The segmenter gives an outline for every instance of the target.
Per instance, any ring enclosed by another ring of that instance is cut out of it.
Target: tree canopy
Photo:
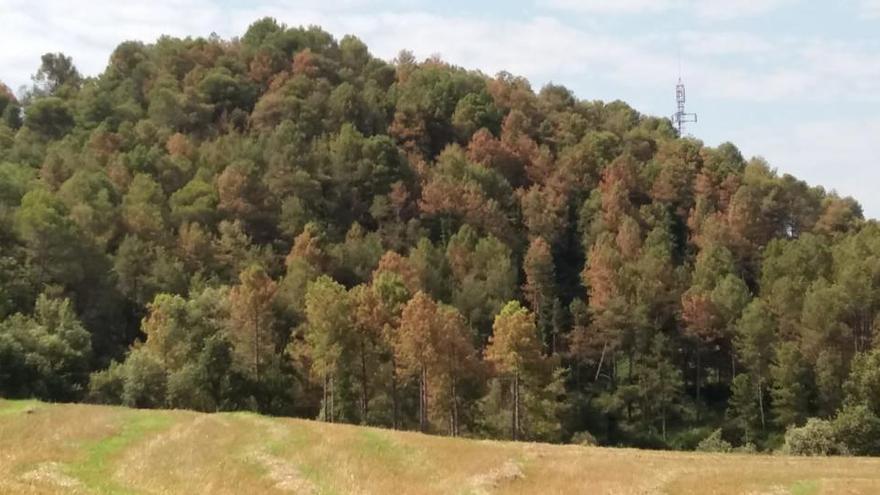
[[[249,410],[458,435],[564,441],[587,432],[604,444],[696,448],[695,428],[718,432],[729,444],[776,448],[784,431],[813,417],[839,418],[841,439],[878,424],[875,329],[880,321],[880,227],[852,200],[778,172],[761,158],[746,159],[731,142],[714,147],[678,134],[668,119],[642,114],[625,103],[584,100],[558,84],[534,91],[527,80],[504,72],[492,76],[403,52],[391,62],[377,58],[353,35],[337,39],[317,27],[289,27],[267,18],[253,23],[239,39],[162,37],[153,43],[125,42],[117,47],[101,75],[83,76],[62,52],[42,56],[31,87],[18,96],[0,83],[0,395],[212,410]],[[873,447],[853,441],[853,452],[870,452]]]

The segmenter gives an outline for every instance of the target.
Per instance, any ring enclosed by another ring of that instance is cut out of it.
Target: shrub
[[[877,455],[880,451],[880,419],[864,404],[846,406],[840,410],[833,421],[833,426],[836,440],[852,455]]]
[[[722,429],[716,429],[708,436],[698,443],[696,450],[703,452],[716,452],[727,453],[732,451],[733,449],[732,445],[727,441],[722,438]]]
[[[149,353],[140,348],[131,351],[124,365],[124,384],[122,396],[123,404],[130,407],[143,408],[155,408],[165,406],[166,380],[166,374],[161,364]]]
[[[95,372],[90,375],[89,387],[87,398],[89,402],[100,404],[121,404],[124,387],[124,367],[114,360],[107,369]]]
[[[810,456],[824,456],[841,453],[842,450],[836,438],[833,424],[827,420],[811,417],[803,427],[791,427],[786,431],[785,442],[783,449],[784,453],[791,455]]]
[[[754,454],[758,452],[757,446],[754,443],[748,442],[733,449],[733,452],[743,454]]]
[[[577,432],[573,435],[570,443],[583,446],[594,446],[598,445],[596,438],[588,431],[584,430],[584,431]]]
[[[168,378],[167,389],[167,401],[169,406],[173,408],[189,409],[200,411],[212,411],[216,409],[216,405],[207,394],[204,382],[196,366],[188,365],[171,374]]]

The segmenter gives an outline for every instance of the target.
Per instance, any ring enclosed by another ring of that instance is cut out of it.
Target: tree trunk
[[[607,344],[606,342],[603,346],[602,352],[600,356],[600,360],[597,367],[596,374],[594,378],[594,381],[598,381],[603,364],[607,348]]]
[[[420,382],[420,411],[419,415],[420,427],[420,431],[427,432],[428,420],[427,422],[428,407],[427,372],[425,367],[422,366]]]
[[[255,377],[258,384],[260,383],[260,334],[259,325],[255,318],[253,322],[254,328],[254,355]]]
[[[367,424],[368,408],[368,381],[366,359],[366,346],[363,339],[361,339],[361,415],[361,424]]]
[[[519,386],[519,372],[518,370],[514,372],[513,383],[513,403],[512,426],[512,437],[513,441],[517,441],[519,439],[520,419],[520,409]]]
[[[331,375],[330,380],[330,421],[331,423],[335,422],[335,377]]]
[[[702,369],[701,360],[701,350],[699,345],[697,345],[696,352],[696,378],[695,382],[696,390],[696,401],[699,407],[701,396],[701,367]]]
[[[665,442],[667,438],[666,429],[666,422],[667,424],[666,415],[666,406],[664,405],[661,409],[661,422],[662,438]]]
[[[322,418],[324,422],[329,422],[329,385],[328,387],[329,377],[325,372],[323,380],[323,392],[322,405],[323,411]]]
[[[763,397],[763,389],[762,378],[758,378],[758,400],[759,404],[760,416],[762,431],[766,430],[765,429],[765,417]]]
[[[451,381],[452,412],[451,421],[452,419],[451,430],[451,434],[453,437],[457,437],[459,432],[458,416],[459,414],[458,408],[457,391],[457,381],[454,376]]]
[[[731,379],[731,384],[736,375],[736,359],[735,352],[731,350],[731,372],[732,370]]]
[[[393,353],[391,359],[391,364],[392,368],[391,373],[391,384],[392,406],[392,425],[393,429],[399,429],[399,419],[398,412],[399,408],[398,401],[397,378],[396,362]]]

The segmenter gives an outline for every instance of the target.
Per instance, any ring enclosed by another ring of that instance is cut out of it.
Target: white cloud
[[[175,0],[158,0],[141,6],[113,0],[94,0],[87,10],[61,0],[32,3],[21,0],[0,0],[0,10],[13,13],[5,17],[6,29],[0,31],[0,66],[12,87],[27,83],[44,52],[61,50],[69,54],[84,73],[95,74],[103,70],[111,50],[125,39],[155,40],[159,35],[206,35],[213,31],[224,36],[240,35],[254,19],[269,14],[288,24],[318,24],[338,36],[352,32],[365,40],[375,54],[387,59],[406,47],[422,58],[438,52],[450,62],[491,73],[506,70],[532,78],[536,84],[559,78],[601,80],[631,88],[654,88],[668,83],[675,76],[679,63],[677,46],[684,47],[685,77],[707,97],[748,101],[813,101],[835,98],[876,100],[880,95],[880,48],[824,41],[777,41],[750,33],[694,30],[679,35],[662,33],[651,39],[630,39],[624,36],[577,28],[554,17],[535,17],[523,20],[496,20],[474,17],[458,17],[416,12],[370,11],[365,0],[348,0],[346,9],[311,0],[291,9],[282,2],[268,2],[227,9],[210,0],[199,0],[180,7]],[[617,4],[633,9],[647,0],[618,0]],[[704,10],[722,2],[718,0],[703,0]],[[761,5],[777,5],[791,0],[766,0]],[[586,0],[583,5],[611,3]],[[654,5],[680,0],[661,0]]]
[[[774,43],[767,39],[752,33],[742,32],[697,31],[692,30],[683,32],[679,36],[680,43],[686,53],[701,56],[713,56],[743,54],[760,54],[769,52],[774,49]]]
[[[880,0],[859,0],[859,5],[860,13],[863,18],[870,19],[876,19],[880,18]]]
[[[557,9],[562,10],[600,14],[642,14],[666,11],[682,7],[683,0],[547,0],[545,6]]]
[[[798,0],[694,0],[689,2],[689,6],[695,13],[699,17],[718,20],[726,20],[747,17],[752,17],[774,11],[786,6],[794,4]]]
[[[640,0],[539,0],[538,5],[566,11],[596,14],[615,14],[619,15],[650,14],[675,10],[688,12],[698,18],[710,20],[725,20],[755,16],[776,10],[784,6],[794,3],[798,0]],[[876,2],[879,0],[861,0],[867,2]]]

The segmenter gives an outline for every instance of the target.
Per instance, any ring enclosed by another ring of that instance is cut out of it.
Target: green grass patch
[[[300,451],[308,451],[310,446],[320,441],[319,435],[302,425],[275,418],[263,416],[250,412],[235,412],[231,413],[221,413],[236,421],[245,420],[255,425],[260,429],[252,429],[251,434],[256,438],[250,438],[241,444],[241,457],[247,460],[255,445],[257,450],[288,461],[296,453]],[[340,495],[330,483],[326,465],[317,467],[298,459],[295,463],[299,475],[314,485],[319,495]],[[263,478],[269,473],[267,467],[257,462],[249,461],[245,464],[255,473],[256,477]]]
[[[365,429],[359,432],[359,437],[358,449],[364,454],[372,458],[381,459],[394,458],[399,456],[401,452],[399,448],[381,432],[374,430]]]
[[[68,465],[66,470],[90,489],[107,494],[122,494],[135,493],[130,489],[125,488],[114,481],[112,476],[113,462],[124,449],[141,440],[149,434],[162,430],[171,425],[172,420],[169,415],[160,413],[140,411],[136,412],[132,411],[122,415],[122,425],[116,434],[99,440],[86,443],[83,447],[85,458],[82,462]]]
[[[819,492],[819,485],[817,481],[813,480],[802,480],[793,484],[789,489],[791,495],[814,495]]]
[[[373,461],[379,462],[385,469],[392,471],[405,471],[417,464],[420,457],[418,449],[395,441],[386,433],[381,430],[365,428],[357,431],[357,441],[353,446],[359,454]]]
[[[29,409],[36,409],[40,406],[40,402],[35,400],[0,400],[0,416],[11,414],[21,413]]]

